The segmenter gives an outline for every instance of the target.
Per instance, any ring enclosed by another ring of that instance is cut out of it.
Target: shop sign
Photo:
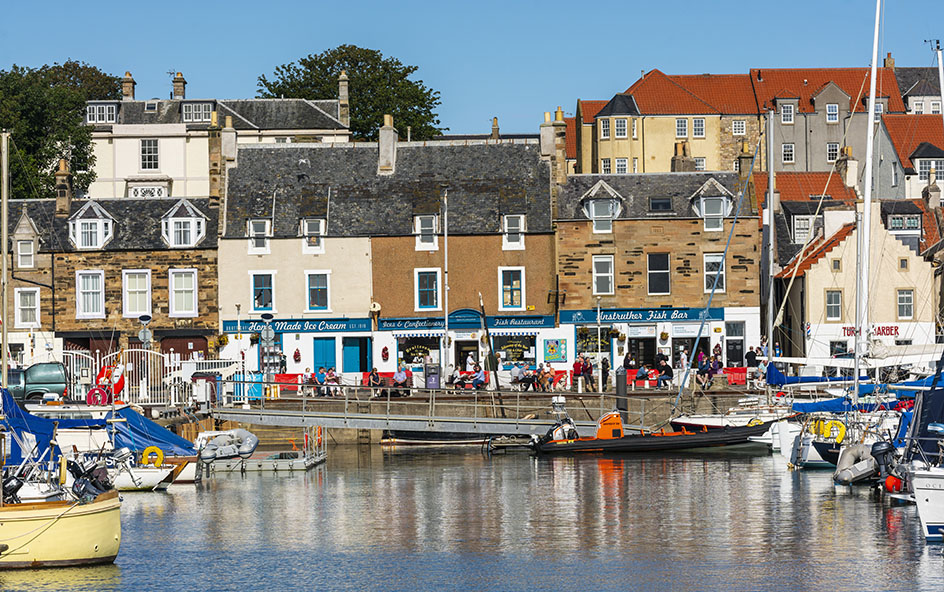
[[[627,328],[626,333],[627,337],[635,338],[646,337],[654,338],[656,334],[656,325],[642,325],[634,326],[632,325]]]
[[[675,337],[685,338],[692,337],[697,337],[699,332],[700,324],[672,324],[672,336]],[[707,333],[707,326],[703,332],[703,333]]]
[[[445,319],[441,316],[439,317],[399,318],[378,318],[378,329],[386,331],[445,329]],[[481,313],[471,309],[461,309],[449,313],[449,322],[450,330],[457,329],[480,329],[482,326]]]
[[[899,326],[874,326],[872,333],[873,336],[899,337]],[[855,326],[844,326],[842,329],[842,335],[847,337],[856,335],[857,331]]]
[[[544,341],[544,362],[567,362],[567,339],[548,339]]]
[[[653,309],[601,309],[599,322],[608,324],[615,323],[644,323],[661,321],[672,322],[698,321],[705,320],[724,320],[724,308],[655,308]],[[560,311],[560,323],[565,324],[593,324],[598,322],[596,309],[587,309],[583,310],[566,310]]]
[[[273,320],[271,324],[273,330],[277,333],[309,333],[332,332],[359,332],[371,330],[371,321],[367,318],[342,318],[338,319],[295,319]],[[260,320],[243,320],[237,325],[237,321],[223,321],[223,333],[260,333],[267,324]]]
[[[529,315],[527,316],[494,316],[486,318],[487,326],[492,329],[513,328],[554,328],[554,319],[553,315]]]

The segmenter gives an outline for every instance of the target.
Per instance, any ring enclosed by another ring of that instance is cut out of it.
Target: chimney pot
[[[181,72],[177,72],[176,75],[172,81],[173,88],[172,95],[172,99],[185,99],[185,95],[186,81],[183,76]]]
[[[551,116],[550,112],[544,112],[544,121],[545,123],[549,123],[551,120]]]
[[[131,71],[126,71],[124,76],[120,81],[122,96],[122,100],[131,101],[135,99],[135,86],[136,84],[130,72]]]
[[[564,121],[563,111],[561,106],[558,106],[556,111],[555,114],[555,121],[560,121],[560,122]]]
[[[491,139],[498,140],[500,137],[498,121],[498,117],[493,117],[491,133]]]

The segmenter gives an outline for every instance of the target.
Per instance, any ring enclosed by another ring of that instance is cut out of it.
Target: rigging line
[[[701,315],[701,320],[690,357],[695,356],[699,346],[714,296],[717,290],[719,279],[726,270],[726,257],[734,234],[736,230],[743,204],[745,200],[745,192],[753,177],[754,168],[765,134],[760,134],[751,163],[751,167],[738,191],[739,199],[727,238],[722,256],[721,267],[716,272],[704,314]],[[690,375],[692,366],[690,359],[679,387],[679,391],[674,404],[674,409],[678,409],[679,403],[686,384]],[[707,272],[707,263],[703,258],[704,272]],[[724,219],[722,216],[722,225]]]

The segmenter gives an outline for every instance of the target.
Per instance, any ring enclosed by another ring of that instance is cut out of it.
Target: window
[[[941,172],[944,171],[944,160],[938,160],[922,159],[918,161],[919,175],[919,179],[923,181],[929,180],[929,173],[931,168],[933,167],[935,171],[935,175],[936,179],[940,178]]]
[[[687,119],[682,118],[678,118],[676,121],[676,138],[683,138],[687,137],[688,133],[688,123]]]
[[[826,104],[826,119],[827,123],[838,123],[839,119],[839,105],[834,103]]]
[[[839,259],[832,259],[831,262],[831,268],[833,272],[840,272],[841,270],[841,260]]]
[[[141,166],[141,170],[159,170],[158,139],[142,139],[140,142]]]
[[[701,214],[704,220],[704,231],[719,231],[723,230],[723,220],[725,204],[724,198],[720,197],[703,197],[701,200]]]
[[[839,143],[833,143],[831,142],[826,144],[826,154],[827,162],[830,163],[836,162],[838,158],[839,152]]]
[[[145,112],[155,112],[157,111],[158,103],[155,101],[147,101],[145,104]]]
[[[912,230],[916,230],[920,229],[920,218],[916,215],[894,215],[889,217],[889,226],[892,231]]]
[[[627,138],[627,120],[625,119],[619,118],[615,120],[615,138]]]
[[[281,144],[287,143],[291,143],[291,138],[289,137],[275,137],[274,140],[275,143],[283,143]]]
[[[782,163],[786,164],[795,163],[794,147],[794,143],[783,143],[782,146]]]
[[[183,122],[206,122],[211,120],[211,113],[212,107],[210,103],[185,103],[182,107]]]
[[[438,219],[437,215],[419,215],[414,217],[414,232],[416,236],[416,241],[415,246],[416,250],[438,250],[438,238],[437,234],[438,228]]]
[[[904,217],[905,230],[916,230],[920,228],[920,220],[919,216],[915,215],[910,215]]]
[[[940,114],[941,112],[941,103],[939,102],[932,101],[930,104],[930,113],[933,114]]]
[[[815,216],[804,216],[798,215],[793,217],[793,242],[796,244],[805,244],[810,238],[815,218]]]
[[[732,134],[736,136],[741,136],[746,135],[746,120],[734,120],[732,123]]]
[[[825,312],[827,321],[840,321],[842,318],[842,291],[838,290],[826,290],[826,310]]]
[[[665,295],[670,294],[670,286],[669,253],[650,253],[648,256],[648,295]]]
[[[169,246],[178,248],[183,247],[193,247],[204,235],[204,220],[201,218],[168,218],[162,221],[162,231],[163,237]]]
[[[274,311],[273,299],[274,285],[274,272],[250,272],[252,283],[252,311]]]
[[[439,288],[440,284],[440,269],[437,268],[433,269],[414,269],[415,279],[415,310],[440,310],[440,304]]]
[[[738,159],[735,159],[733,163],[733,171],[738,172],[739,172],[740,168],[740,164]]]
[[[672,202],[670,197],[651,197],[649,200],[649,210],[653,212],[672,211]]]
[[[325,219],[304,219],[301,221],[302,251],[306,254],[315,254],[324,253],[324,244],[323,237],[325,229]]]
[[[40,292],[40,288],[16,288],[14,292],[15,304],[16,302],[14,325],[17,328],[40,328],[40,311],[39,306]]]
[[[329,271],[307,271],[308,301],[308,311],[328,311],[330,302],[329,297]]]
[[[628,159],[624,158],[615,158],[616,171],[615,169],[616,174],[626,174],[627,172]]]
[[[902,270],[907,270],[908,268],[908,259],[906,258],[900,258],[899,261],[899,269]]]
[[[913,289],[902,289],[897,291],[898,313],[898,318],[902,320],[912,319],[914,314],[913,303],[914,293]]]
[[[637,139],[637,121],[636,119],[632,119],[632,126],[631,124],[632,130],[632,137],[633,139]]]
[[[169,274],[169,285],[170,317],[192,317],[197,316],[197,271],[193,269],[170,269]]]
[[[123,316],[127,318],[137,318],[144,314],[151,315],[150,270],[122,270],[123,294]]]
[[[589,202],[589,213],[593,223],[593,233],[612,233],[612,221],[615,216],[616,208],[615,200],[607,199],[595,199]]]
[[[794,124],[794,105],[790,104],[785,104],[781,106],[781,124]]]
[[[694,138],[705,138],[705,118],[694,118],[692,121],[692,130]]]
[[[258,219],[248,221],[249,248],[247,253],[251,254],[268,254],[269,252],[270,220]]]
[[[21,241],[17,241],[17,266],[20,268],[32,268],[35,266],[34,255],[34,242],[30,240]]]
[[[601,159],[601,174],[611,174],[611,160],[607,158],[608,159]]]
[[[87,106],[87,123],[112,123],[116,122],[116,117],[117,107],[113,104],[95,104]]]
[[[610,255],[592,256],[592,286],[594,295],[614,294],[614,258]]]
[[[503,250],[515,250],[524,249],[525,215],[505,215],[503,218]]]
[[[91,249],[99,249],[103,247],[106,239],[111,237],[111,221],[98,219],[80,219],[70,223],[70,230],[73,234],[73,239],[77,248],[82,250]]]
[[[916,114],[923,114],[924,112],[924,102],[922,101],[917,101],[913,103],[913,113]]]
[[[105,318],[104,297],[104,272],[100,270],[76,271],[76,318]]]
[[[610,121],[607,119],[600,119],[600,135],[601,139],[608,139],[610,136]]]
[[[703,157],[694,157],[695,169],[697,171],[702,171],[706,170],[706,159]]]
[[[896,163],[892,161],[892,181],[891,183],[893,187],[898,186],[899,182],[899,178],[898,167]]]
[[[712,292],[717,277],[717,292],[725,292],[725,274],[724,257],[723,253],[707,253],[703,255],[704,261],[704,267],[705,293]]]
[[[875,108],[874,121],[879,122],[884,111],[884,103],[876,103]]]
[[[525,310],[524,293],[524,267],[499,267],[500,297],[499,310]]]
[[[632,162],[632,171],[634,174],[638,172],[638,159],[637,157],[633,157]]]

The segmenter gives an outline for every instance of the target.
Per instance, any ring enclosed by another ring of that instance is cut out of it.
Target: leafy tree
[[[85,191],[94,179],[91,128],[84,123],[86,100],[120,98],[120,80],[84,63],[70,60],[62,64],[45,65],[37,69],[13,65],[9,71],[0,70],[0,127],[10,132],[12,137],[10,154],[11,198],[50,197],[54,195],[54,173],[60,158],[67,158],[74,173],[73,186],[77,193]]]
[[[342,70],[346,71],[349,78],[350,128],[355,139],[376,139],[385,114],[393,115],[396,127],[402,132],[410,125],[412,137],[418,140],[429,139],[443,131],[435,109],[441,103],[439,92],[426,87],[421,80],[410,80],[410,76],[419,69],[415,66],[404,65],[397,58],[383,56],[381,52],[352,45],[342,45],[318,54],[312,54],[290,63],[277,67],[271,80],[264,75],[258,77],[259,96],[264,98],[338,99],[338,79]]]

